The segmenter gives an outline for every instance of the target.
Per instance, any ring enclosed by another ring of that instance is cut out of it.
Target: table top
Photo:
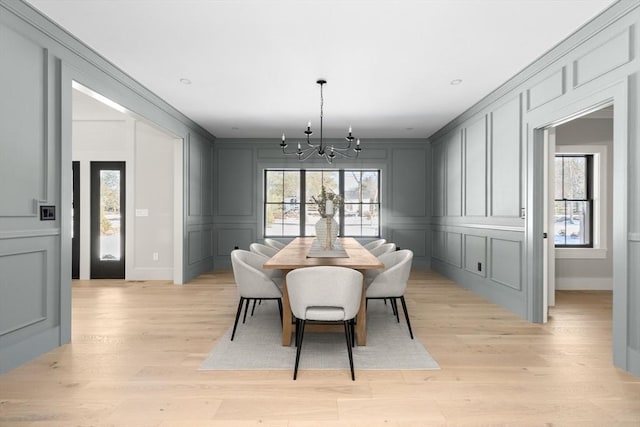
[[[338,242],[342,245],[348,255],[348,258],[342,257],[331,258],[325,257],[311,258],[307,258],[308,252],[315,237],[298,237],[266,262],[263,267],[266,269],[275,269],[290,270],[304,267],[317,266],[338,266],[351,268],[359,270],[374,269],[380,269],[384,268],[384,264],[353,238],[338,238]]]

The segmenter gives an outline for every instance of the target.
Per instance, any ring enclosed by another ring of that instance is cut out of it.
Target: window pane
[[[306,200],[313,202],[312,197],[316,197],[320,194],[323,184],[327,191],[331,191],[337,194],[339,190],[338,184],[339,178],[339,171],[306,171]]]
[[[344,187],[345,191],[344,198],[345,203],[357,203],[361,202],[361,185],[362,175],[361,171],[345,171],[344,176],[345,182]]]
[[[282,204],[266,204],[265,221],[265,236],[276,236],[283,235],[283,208]]]
[[[555,194],[554,199],[559,200],[564,200],[563,189],[563,157],[557,155],[555,158]]]
[[[100,170],[100,240],[100,260],[105,261],[119,261],[121,257],[120,249],[121,245],[120,226],[121,222],[120,199],[120,170]]]
[[[364,171],[362,175],[362,201],[372,203],[378,203],[379,191],[379,171]]]
[[[586,199],[587,195],[587,166],[586,157],[564,157],[563,160],[564,165],[563,169],[564,173],[563,181],[564,193],[564,198],[569,199]]]
[[[283,171],[266,171],[266,184],[267,188],[266,195],[266,203],[280,202],[284,201],[283,175]]]
[[[362,231],[362,204],[345,203],[344,207],[345,215],[345,235],[350,236],[357,236],[361,235]]]
[[[363,204],[362,225],[362,236],[379,236],[379,208],[377,204]]]
[[[591,220],[589,213],[590,211],[590,202],[586,201],[557,201],[555,204],[554,240],[556,245],[587,245],[591,244],[590,240]]]
[[[285,203],[299,203],[300,191],[300,171],[284,171],[283,176],[284,193]]]

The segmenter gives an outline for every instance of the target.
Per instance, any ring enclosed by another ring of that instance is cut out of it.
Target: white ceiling
[[[610,5],[612,0],[202,0],[31,0],[27,1],[162,98],[219,138],[278,138],[284,130],[290,137],[300,137],[308,120],[317,128],[319,117],[319,86],[315,83],[318,78],[328,79],[324,91],[324,132],[330,137],[341,137],[351,123],[356,137],[367,138],[427,138]],[[458,86],[449,84],[454,78],[463,80]],[[180,79],[190,79],[191,85],[182,84]]]

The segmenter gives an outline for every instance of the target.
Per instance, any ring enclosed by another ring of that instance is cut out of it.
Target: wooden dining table
[[[343,248],[347,256],[338,257],[334,256],[308,256],[315,237],[298,237],[277,253],[264,264],[264,269],[281,269],[285,278],[283,289],[283,325],[282,346],[290,346],[293,331],[292,314],[286,284],[286,275],[289,271],[300,268],[315,266],[335,266],[351,268],[363,273],[363,286],[361,304],[356,319],[356,340],[359,345],[366,345],[366,293],[364,278],[365,270],[374,269],[384,269],[384,264],[353,238],[338,238],[337,242]]]

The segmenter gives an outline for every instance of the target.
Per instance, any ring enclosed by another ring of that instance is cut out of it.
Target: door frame
[[[613,262],[613,306],[612,310],[613,322],[613,360],[615,365],[626,370],[630,370],[628,350],[629,346],[628,325],[629,314],[627,305],[629,289],[628,284],[628,182],[628,116],[629,112],[628,101],[629,81],[625,78],[593,93],[583,93],[581,97],[554,110],[550,109],[531,113],[525,126],[527,130],[527,145],[526,196],[527,213],[525,227],[527,273],[528,305],[528,320],[542,323],[546,303],[545,296],[544,263],[543,248],[545,244],[543,239],[544,225],[544,157],[545,131],[549,127],[558,125],[610,104],[614,105],[613,158],[613,170],[611,174],[613,181],[613,248],[615,255]]]

